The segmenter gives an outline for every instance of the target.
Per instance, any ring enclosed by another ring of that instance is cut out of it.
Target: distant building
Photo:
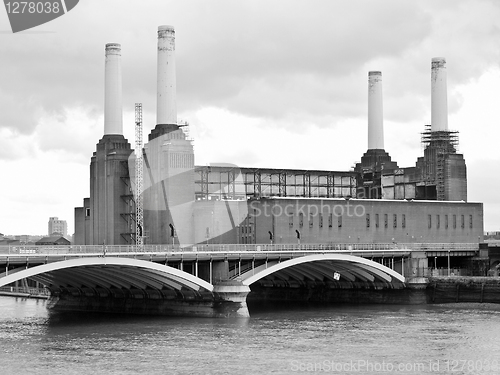
[[[34,244],[36,245],[69,245],[72,243],[71,242],[62,236],[47,236],[49,237],[44,237],[39,240]]]
[[[49,218],[48,227],[48,235],[50,236],[53,234],[59,234],[63,236],[67,236],[67,222],[64,220],[59,220],[58,217],[51,217]]]
[[[18,240],[13,239],[9,238],[5,238],[5,237],[2,239],[0,239],[0,246],[10,246],[19,245],[22,243]]]
[[[500,240],[500,231],[491,231],[489,232],[485,232],[484,238],[486,239],[484,240]]]
[[[21,243],[28,243],[30,240],[29,235],[16,235],[15,234],[14,239],[20,242]]]

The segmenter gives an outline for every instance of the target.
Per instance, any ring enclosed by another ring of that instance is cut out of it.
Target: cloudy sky
[[[383,75],[385,148],[401,167],[413,166],[422,152],[420,133],[430,121],[430,66],[432,57],[447,58],[449,117],[449,128],[460,132],[460,152],[464,154],[468,170],[468,199],[484,203],[485,230],[500,230],[500,2],[496,0],[421,0],[417,1],[383,0],[314,0],[190,1],[82,0],[73,10],[60,18],[28,31],[12,34],[6,12],[0,9],[0,232],[6,234],[46,234],[48,218],[54,216],[67,220],[70,235],[74,230],[74,207],[82,205],[83,198],[89,196],[89,171],[90,157],[103,133],[104,75],[104,45],[114,41],[122,45],[124,133],[134,145],[134,102],[143,102],[145,134],[155,126],[156,100],[156,33],[158,25],[174,25],[176,32],[178,118],[190,123],[190,136],[194,138],[196,165],[227,161],[245,167],[271,167],[336,170],[349,170],[367,149],[367,72],[380,69]]]

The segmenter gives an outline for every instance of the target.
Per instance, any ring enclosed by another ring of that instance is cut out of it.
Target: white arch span
[[[248,286],[257,281],[265,277],[281,270],[285,270],[290,267],[298,265],[321,261],[338,261],[340,266],[342,264],[352,264],[348,272],[340,270],[338,271],[341,275],[346,272],[346,276],[352,273],[361,275],[367,272],[375,277],[388,282],[396,281],[404,283],[406,278],[393,270],[381,264],[368,259],[356,256],[344,254],[338,254],[331,253],[327,254],[315,254],[291,259],[278,263],[274,263],[266,268],[260,267],[257,273],[254,269],[244,273],[239,277],[244,285]]]
[[[113,269],[119,270],[121,274],[121,278],[122,282],[127,279],[122,276],[125,269],[132,285],[158,283],[178,289],[183,286],[198,291],[202,289],[213,292],[213,285],[195,276],[188,273],[172,267],[148,261],[134,259],[130,258],[108,257],[93,257],[91,258],[80,258],[54,262],[32,267],[0,278],[0,287],[22,279],[44,274],[60,270],[75,269],[83,269],[90,270],[92,266],[100,271],[99,276],[105,277],[107,272],[101,269],[105,267],[113,276]],[[96,283],[100,282],[96,279]]]

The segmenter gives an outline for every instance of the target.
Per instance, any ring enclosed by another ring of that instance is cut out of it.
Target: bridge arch
[[[260,280],[269,276],[273,276],[283,279],[293,279],[300,282],[306,279],[315,280],[325,280],[337,283],[341,283],[335,276],[340,276],[340,281],[352,283],[357,282],[373,284],[377,283],[391,287],[402,285],[405,281],[404,276],[389,268],[381,264],[365,258],[346,254],[326,253],[328,254],[315,254],[291,259],[281,262],[269,262],[265,265],[260,266],[241,274],[238,278],[243,284],[248,286]]]
[[[200,278],[178,269],[154,262],[129,258],[111,257],[94,257],[90,258],[79,258],[54,262],[36,266],[9,274],[0,278],[0,287],[25,278],[30,278],[40,282],[52,290],[90,290],[97,294],[99,290],[109,293],[113,290],[134,289],[143,291],[148,290],[172,290],[177,292],[188,291],[196,293],[213,292],[213,285]]]

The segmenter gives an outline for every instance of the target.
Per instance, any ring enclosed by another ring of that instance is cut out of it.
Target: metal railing
[[[309,251],[319,252],[324,251],[390,251],[395,252],[404,250],[411,251],[474,251],[479,249],[479,243],[331,243],[329,244],[205,244],[182,247],[178,245],[144,245],[140,247],[133,245],[71,245],[49,246],[34,245],[28,246],[0,246],[0,255],[24,256],[55,255],[91,255],[153,253],[190,252],[210,253],[215,252],[240,252]]]
[[[409,249],[415,251],[468,251],[474,251],[479,250],[479,243],[397,243],[398,248],[402,248]]]
[[[0,287],[0,294],[15,295],[24,295],[34,297],[39,297],[46,298],[50,297],[50,292],[48,289],[44,288],[22,287],[9,286]]]

